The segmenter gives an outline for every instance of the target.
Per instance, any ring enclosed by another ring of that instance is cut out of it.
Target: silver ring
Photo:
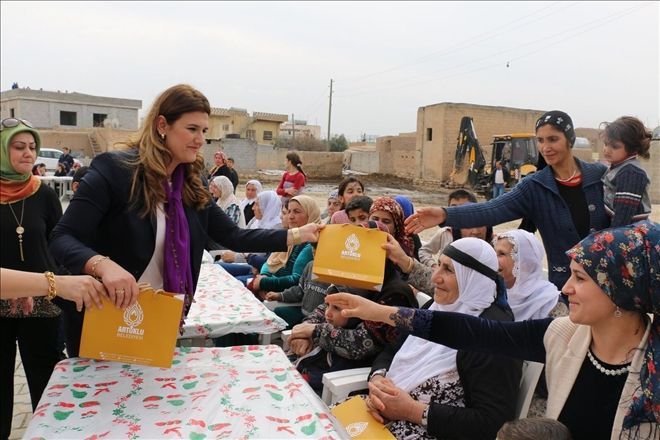
[[[118,294],[123,294],[121,295],[125,294],[125,289],[121,288],[117,289],[115,289],[115,293]]]

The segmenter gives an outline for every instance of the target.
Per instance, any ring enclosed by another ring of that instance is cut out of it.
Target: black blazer
[[[466,407],[461,407],[432,403],[429,410],[427,431],[432,436],[440,438],[479,439],[491,439],[496,437],[497,432],[504,423],[515,418],[515,411],[523,361],[502,355],[492,355],[484,353],[458,350],[456,360],[457,368],[464,393]],[[397,341],[387,346],[373,362],[372,371],[384,368],[389,369],[396,353],[400,349],[407,338],[407,334],[402,334]],[[512,313],[503,310],[497,304],[493,304],[479,316],[488,319],[506,321],[513,321]],[[430,300],[421,308],[428,308],[434,301]]]
[[[147,267],[155,248],[156,223],[155,216],[139,217],[140,207],[130,204],[129,199],[133,169],[125,161],[137,158],[137,150],[128,151],[104,153],[94,159],[62,218],[52,232],[49,249],[53,256],[72,274],[82,274],[85,263],[93,256],[99,254],[108,256],[138,279]],[[184,205],[185,214],[189,224],[191,248],[190,252],[193,282],[197,284],[204,246],[209,237],[227,248],[242,252],[286,251],[287,230],[240,229],[216,204],[211,203],[199,211]]]

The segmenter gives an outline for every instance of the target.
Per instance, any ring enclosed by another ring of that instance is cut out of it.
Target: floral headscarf
[[[405,233],[404,223],[403,225],[404,218],[403,211],[400,205],[393,199],[389,197],[380,197],[375,200],[371,207],[369,214],[370,215],[377,211],[384,211],[390,213],[393,219],[394,225],[394,237],[408,256],[413,256],[414,248],[413,242],[411,237]]]
[[[660,362],[660,225],[649,221],[642,221],[625,227],[606,229],[589,236],[565,253],[572,259],[579,263],[590,276],[617,306],[625,310],[636,311],[647,314],[654,314],[640,375],[641,390],[632,399],[632,403],[624,419],[623,428],[629,429],[642,423],[660,423],[660,380],[658,370]]]

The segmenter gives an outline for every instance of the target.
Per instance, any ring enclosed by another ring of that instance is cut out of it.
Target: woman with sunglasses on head
[[[184,295],[184,318],[191,305],[199,275],[204,246],[208,237],[227,248],[238,251],[259,252],[285,250],[287,246],[317,240],[319,227],[312,224],[288,230],[241,229],[212,201],[208,190],[203,186],[204,162],[199,150],[204,146],[211,108],[207,98],[199,91],[188,85],[176,85],[164,91],[154,102],[136,139],[128,142],[122,150],[99,155],[95,158],[62,219],[53,232],[50,248],[54,256],[73,274],[89,274],[101,280],[115,306],[124,308],[136,301],[138,293],[138,282],[150,283],[152,287]],[[83,316],[70,309],[65,311],[69,348],[77,355]]]
[[[62,216],[62,207],[55,192],[32,174],[32,168],[38,155],[41,143],[39,134],[27,121],[10,118],[1,121],[0,144],[0,242],[0,266],[9,269],[52,274],[57,266],[48,249],[48,236]],[[58,333],[61,310],[51,302],[51,298],[38,297],[10,301],[0,300],[0,337],[2,342],[0,368],[0,435],[2,439],[7,439],[11,431],[13,400],[15,359],[17,342],[27,379],[32,405],[35,410],[56,363],[61,359],[62,353],[59,348]]]
[[[560,111],[550,111],[541,116],[536,123],[536,137],[539,151],[548,166],[524,179],[509,192],[488,202],[447,208],[432,207],[420,209],[405,221],[409,233],[418,233],[425,229],[438,225],[456,226],[462,228],[491,226],[522,218],[535,224],[543,241],[548,260],[549,280],[560,290],[570,275],[569,260],[565,252],[587,235],[610,225],[610,221],[606,213],[601,179],[607,168],[599,163],[586,163],[574,157],[572,150],[576,137],[573,123],[569,115]]]
[[[573,439],[656,439],[660,437],[660,276],[660,224],[644,221],[625,227],[607,229],[588,236],[566,253],[570,259],[571,275],[563,289],[569,300],[569,317],[537,319],[520,322],[497,322],[456,313],[383,307],[344,293],[326,297],[328,303],[340,306],[343,316],[380,321],[411,331],[413,335],[457,349],[501,354],[544,363],[548,392],[546,417],[558,420],[568,427]]]

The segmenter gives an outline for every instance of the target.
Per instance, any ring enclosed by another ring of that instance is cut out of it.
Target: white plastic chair
[[[522,374],[516,405],[516,418],[519,419],[526,418],[528,413],[529,409],[535,389],[542,371],[544,367],[543,363],[528,361],[523,361]]]
[[[351,392],[361,390],[367,388],[368,378],[371,368],[366,367],[337,371],[324,374],[322,380],[323,385],[322,400],[328,405],[336,403],[348,397]]]

